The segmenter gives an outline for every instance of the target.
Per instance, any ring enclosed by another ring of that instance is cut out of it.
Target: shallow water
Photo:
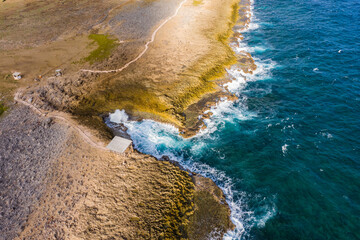
[[[231,208],[236,230],[227,234],[226,239],[360,239],[360,15],[360,2],[356,0],[288,0],[284,1],[268,0],[257,0],[253,4],[253,18],[249,29],[243,33],[245,38],[236,51],[246,50],[252,53],[258,67],[254,75],[246,75],[233,68],[228,70],[229,74],[237,79],[227,87],[239,96],[239,100],[234,103],[223,101],[213,110],[214,114],[210,120],[206,120],[207,129],[191,139],[184,139],[178,136],[178,131],[173,127],[147,120],[140,122],[125,122],[129,133],[140,151],[160,157],[165,154],[194,170],[212,178],[224,190]]]

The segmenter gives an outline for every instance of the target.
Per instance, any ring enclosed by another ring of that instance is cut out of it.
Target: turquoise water
[[[206,121],[207,129],[191,139],[182,139],[175,128],[152,121],[130,122],[126,124],[137,148],[142,151],[159,157],[165,154],[194,170],[212,178],[224,191],[232,211],[232,217],[237,229],[227,234],[226,239],[360,239],[360,0],[257,0],[253,4],[253,18],[248,30],[243,32],[245,38],[235,50],[245,50],[251,52],[259,68],[253,76],[243,74],[235,68],[228,69],[229,74],[237,79],[228,88],[240,97],[234,104],[223,100],[213,111],[215,116]]]

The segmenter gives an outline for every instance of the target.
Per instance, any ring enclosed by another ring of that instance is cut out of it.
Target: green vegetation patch
[[[84,97],[80,103],[73,111],[74,114],[78,116],[89,117],[95,116],[107,112],[112,112],[117,109],[125,109],[131,115],[141,112],[142,117],[147,118],[152,118],[156,120],[163,120],[177,124],[167,115],[168,107],[165,103],[161,101],[155,93],[138,83],[134,82],[118,82],[107,85],[106,81],[102,81],[102,86],[97,87],[97,92],[93,94]]]
[[[100,34],[90,34],[88,38],[94,41],[92,42],[98,44],[98,48],[91,52],[89,56],[83,59],[85,60],[83,61],[90,62],[90,64],[101,61],[108,58],[111,54],[113,50],[117,45],[118,47],[117,39],[112,37],[108,35]]]
[[[79,104],[71,111],[76,115],[82,118],[91,118],[100,114],[113,111],[116,109],[125,109],[128,114],[141,118],[150,118],[159,121],[170,123],[179,127],[190,126],[186,123],[192,120],[183,114],[189,106],[195,103],[207,93],[214,93],[219,91],[215,82],[225,76],[226,68],[237,62],[235,54],[229,45],[229,38],[233,32],[232,28],[235,24],[238,18],[238,10],[239,8],[238,3],[231,5],[231,12],[227,21],[220,29],[216,29],[212,32],[203,32],[212,40],[212,49],[192,66],[188,67],[186,71],[181,73],[182,77],[175,86],[166,84],[150,86],[143,84],[153,81],[146,79],[146,77],[134,79],[122,79],[120,74],[103,79],[99,79],[96,91],[83,97]],[[91,34],[89,37],[98,43],[99,48],[93,51],[87,59],[95,61],[96,57],[104,46],[112,46],[116,45],[116,41],[108,36]],[[89,125],[98,125],[91,121]],[[194,116],[198,113],[190,115]]]
[[[2,103],[0,101],[0,116],[7,110],[6,106]]]
[[[16,88],[20,84],[12,78],[11,74],[0,74],[0,116],[8,109],[5,105],[9,106],[11,101],[13,101],[13,94]]]
[[[236,23],[239,17],[239,13],[238,15],[239,9],[239,5],[236,3],[232,5],[232,10],[230,20],[229,18],[230,22],[228,23],[228,27],[227,31],[223,32],[223,33],[218,35],[218,41],[219,41],[227,45],[229,44],[227,42],[229,38],[233,33],[232,27],[233,29],[233,27]]]
[[[203,0],[193,0],[193,3],[191,3],[195,6],[198,6],[202,4],[203,4]]]

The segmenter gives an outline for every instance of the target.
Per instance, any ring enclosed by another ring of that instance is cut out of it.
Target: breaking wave
[[[247,105],[247,97],[242,94],[249,81],[254,81],[265,80],[271,77],[271,70],[277,65],[270,59],[265,60],[254,58],[257,68],[253,74],[245,73],[235,66],[227,69],[228,76],[232,81],[222,86],[239,97],[235,102],[230,101],[225,98],[220,100],[217,104],[210,109],[212,116],[204,121],[206,128],[202,130],[195,136],[188,139],[185,139],[179,135],[179,130],[171,125],[157,122],[152,120],[132,121],[128,121],[128,117],[124,110],[117,110],[110,115],[108,123],[110,127],[114,124],[122,124],[127,128],[127,132],[132,138],[135,148],[144,153],[154,156],[158,159],[165,155],[171,159],[176,161],[189,170],[200,174],[213,180],[223,191],[226,196],[227,201],[231,210],[231,218],[236,227],[235,230],[228,232],[223,239],[240,239],[248,235],[251,228],[255,225],[259,227],[264,226],[266,221],[274,215],[276,211],[275,205],[263,204],[263,213],[255,217],[253,212],[248,210],[246,200],[248,194],[234,187],[233,179],[227,176],[226,173],[208,165],[199,160],[204,153],[210,150],[208,143],[217,139],[216,132],[221,131],[227,124],[231,124],[237,121],[245,121],[256,117],[256,113],[248,110]],[[247,52],[254,53],[267,51],[265,46],[249,47],[245,41],[238,39],[238,44],[231,45],[236,53]],[[252,20],[250,24],[241,33],[248,31],[253,31],[259,28],[260,24],[254,21],[253,13],[248,12]],[[226,157],[224,153],[218,152],[219,159],[222,159]]]

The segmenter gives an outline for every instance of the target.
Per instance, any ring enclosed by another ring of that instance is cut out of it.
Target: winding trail
[[[120,72],[127,68],[127,67],[141,58],[147,51],[150,43],[154,42],[157,32],[167,23],[176,16],[183,5],[187,0],[183,0],[179,5],[174,14],[166,19],[166,20],[157,27],[153,33],[150,40],[145,44],[145,49],[135,58],[129,62],[127,63],[122,67],[118,69],[112,70],[94,70],[82,69],[79,71],[94,73],[113,73]]]
[[[80,135],[84,138],[84,140],[92,146],[99,149],[105,150],[109,150],[103,146],[104,145],[93,140],[91,135],[79,127],[69,116],[65,116],[65,113],[55,112],[49,112],[41,110],[33,105],[29,103],[22,100],[19,96],[20,96],[20,92],[19,91],[15,94],[14,99],[15,101],[24,105],[28,107],[34,111],[34,112],[43,117],[49,117],[61,120],[63,124],[64,123],[78,131]]]
[[[56,112],[57,111],[49,112],[45,111],[38,108],[33,105],[32,104],[22,100],[20,97],[21,92],[19,91],[15,93],[14,99],[15,101],[29,107],[31,109],[40,116],[45,117],[50,117],[61,120],[64,124],[65,123],[79,132],[79,133],[84,139],[88,143],[93,147],[108,151],[108,149],[103,146],[104,145],[93,140],[91,135],[82,129],[68,116],[64,113]],[[127,68],[130,65],[138,60],[146,53],[149,48],[149,44],[154,42],[157,32],[167,23],[176,16],[183,5],[187,0],[183,0],[179,5],[173,15],[169,17],[157,27],[153,33],[152,32],[151,38],[145,45],[145,49],[135,58],[126,64],[122,67],[118,69],[112,70],[92,70],[82,69],[79,71],[94,73],[111,73],[120,72]]]

